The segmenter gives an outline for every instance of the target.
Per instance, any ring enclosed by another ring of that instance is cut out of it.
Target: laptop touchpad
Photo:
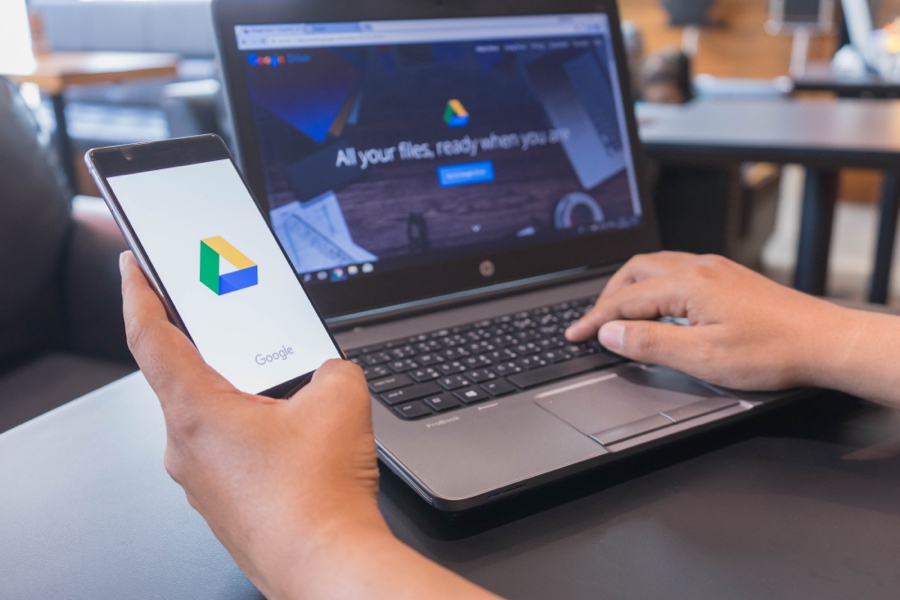
[[[589,435],[610,430],[645,419],[650,423],[659,416],[661,423],[671,423],[659,414],[677,409],[713,398],[725,398],[719,394],[686,375],[666,368],[634,364],[627,364],[610,371],[598,373],[590,379],[560,387],[540,394],[535,399],[537,404],[584,434]]]

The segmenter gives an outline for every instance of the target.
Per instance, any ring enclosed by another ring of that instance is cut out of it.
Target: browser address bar
[[[308,33],[246,36],[238,43],[241,50],[253,50],[283,48],[298,48],[402,43],[512,39],[526,37],[550,37],[597,34],[603,30],[600,26],[589,24],[567,24],[550,27],[538,27],[520,26],[508,28],[460,26],[438,30],[427,28],[416,29],[412,28],[395,31],[367,31],[348,33]]]

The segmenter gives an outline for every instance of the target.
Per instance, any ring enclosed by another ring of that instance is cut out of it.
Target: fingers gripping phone
[[[241,391],[273,397],[287,397],[307,382],[316,368],[328,359],[343,357],[341,351],[302,286],[221,138],[208,135],[165,141],[89,150],[85,161],[111,211],[147,277],[165,305],[171,320],[187,334],[207,362]]]

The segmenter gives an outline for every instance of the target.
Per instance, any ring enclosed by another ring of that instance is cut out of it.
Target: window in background
[[[26,6],[24,0],[3,0],[0,4],[0,74],[13,74],[31,71],[35,65],[30,28]]]

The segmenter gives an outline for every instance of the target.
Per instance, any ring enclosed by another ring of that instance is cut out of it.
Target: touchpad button
[[[589,435],[613,429],[633,422],[710,398],[723,397],[714,391],[682,373],[661,367],[629,364],[601,373],[589,380],[556,388],[540,394],[535,398],[537,404],[584,434]]]

